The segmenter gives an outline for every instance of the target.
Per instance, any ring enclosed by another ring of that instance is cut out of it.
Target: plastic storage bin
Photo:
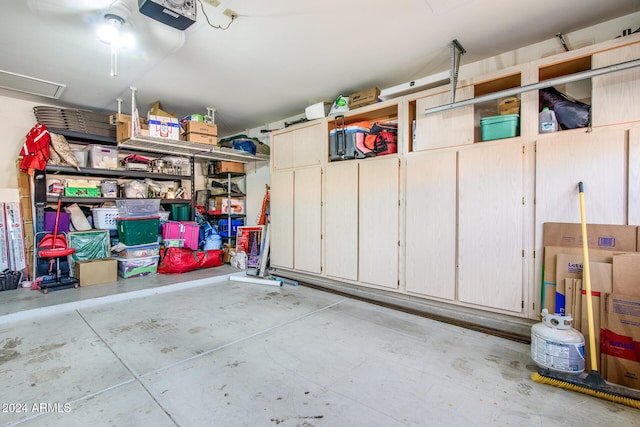
[[[123,258],[117,258],[118,264],[118,274],[120,277],[127,278],[145,276],[157,273],[157,271],[159,256],[150,256],[152,257],[130,258],[129,259]]]
[[[119,253],[119,258],[124,258],[128,259],[150,257],[159,255],[159,250],[160,246],[157,242],[152,244],[147,244],[131,246],[128,246]]]
[[[136,199],[134,200],[116,200],[116,204],[121,218],[147,217],[154,216],[159,216],[160,199]]]
[[[190,220],[190,213],[191,213],[189,204],[184,204],[178,203],[180,204],[171,204],[171,212],[170,216],[171,220],[176,221],[186,221]]]
[[[92,145],[90,148],[89,160],[90,162],[90,167],[94,168],[109,169],[118,169],[118,149],[116,148],[99,146],[100,145]]]
[[[56,218],[56,212],[45,211],[44,216],[44,231],[51,233],[54,231]],[[70,214],[66,212],[59,212],[58,229],[58,233],[63,232],[68,232],[70,229]]]
[[[198,250],[199,244],[200,226],[194,221],[168,221],[163,225],[162,230],[163,239],[165,242],[170,241],[164,245],[167,246],[174,246],[174,240],[182,241],[182,247],[193,250]]]
[[[480,122],[482,134],[482,141],[494,140],[499,139],[514,137],[519,134],[519,114],[507,114],[505,115],[494,116],[482,118],[481,117]]]
[[[243,221],[238,219],[231,219],[231,234],[229,234],[229,223],[228,219],[222,219],[218,221],[218,234],[222,237],[228,237],[237,235],[237,227],[243,225]]]
[[[117,230],[116,219],[120,216],[118,208],[92,208],[93,227],[97,229],[112,230]]]
[[[158,238],[159,216],[153,217],[129,218],[120,218],[116,219],[119,241],[127,246],[132,246],[153,243],[158,243]]]

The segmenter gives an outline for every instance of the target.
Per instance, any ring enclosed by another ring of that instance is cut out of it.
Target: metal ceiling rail
[[[574,73],[536,83],[500,91],[461,101],[425,109],[424,114],[426,115],[461,107],[511,96],[530,91],[537,90],[560,84],[564,84],[594,77],[614,72],[626,70],[640,66],[640,59],[637,59],[605,67]]]

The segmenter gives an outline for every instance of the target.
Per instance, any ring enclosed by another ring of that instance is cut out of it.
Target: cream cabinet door
[[[459,219],[458,242],[458,299],[462,302],[521,313],[523,309],[523,278],[522,273],[523,257],[523,180],[524,162],[523,145],[516,143],[493,144],[489,145],[480,144],[458,152],[459,179],[458,208]]]
[[[271,173],[270,204],[270,263],[275,267],[294,268],[294,240],[293,236],[294,228],[294,172],[291,170],[274,171]]]
[[[455,300],[456,282],[456,204],[457,197],[456,150],[438,151],[415,153],[407,157],[406,178],[406,240],[405,271],[406,291],[451,300]]]
[[[474,113],[473,106],[460,107],[428,115],[424,114],[425,109],[450,103],[450,90],[441,93],[416,100],[416,139],[412,151],[419,151],[452,146],[470,144],[474,142]],[[456,90],[456,101],[466,100],[473,97],[473,87]]]
[[[321,181],[321,167],[312,167],[294,170],[294,212],[293,216],[294,232],[293,246],[294,254],[294,269],[319,274],[322,270],[321,258],[322,242],[322,229],[321,204],[322,200]]]
[[[635,121],[640,120],[640,109],[637,104],[640,97],[640,70],[633,68],[628,70],[615,72],[592,78],[592,125],[597,126]],[[592,68],[598,68],[638,59],[640,58],[640,43],[630,45],[594,54],[592,58]]]
[[[284,131],[273,136],[271,149],[272,165],[273,169],[281,169],[305,166],[316,165],[320,164],[322,157],[326,151],[324,148],[328,146],[328,138],[327,129],[324,120],[313,124]]]
[[[626,131],[622,129],[594,128],[591,133],[580,130],[561,132],[540,136],[536,144],[536,241],[542,244],[542,226],[544,222],[561,222],[580,223],[578,183],[582,181],[585,186],[585,210],[587,222],[597,224],[625,224],[627,172],[625,147]]]
[[[354,161],[331,162],[326,168],[325,187],[325,273],[329,276],[338,278],[354,280],[358,280],[358,162]]]
[[[359,163],[359,236],[358,277],[360,282],[394,289],[398,288],[399,208],[399,159],[393,155],[387,158],[383,157],[364,160]]]

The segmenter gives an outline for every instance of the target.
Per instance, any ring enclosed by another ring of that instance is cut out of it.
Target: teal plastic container
[[[189,221],[191,214],[190,204],[171,204],[171,210],[170,219],[174,221]]]
[[[519,135],[519,114],[506,114],[508,115],[503,115],[481,118],[480,122],[482,134],[482,141],[494,140],[514,137]]]

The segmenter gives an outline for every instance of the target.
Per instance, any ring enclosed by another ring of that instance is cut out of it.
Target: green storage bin
[[[503,115],[481,118],[480,122],[482,134],[482,141],[486,141],[514,137],[519,135],[519,114],[506,114],[508,115]]]
[[[188,221],[191,219],[190,216],[191,213],[189,204],[171,204],[171,215],[170,219],[174,221]]]
[[[132,246],[158,242],[159,216],[153,217],[127,218],[118,218],[116,221],[119,241],[125,245]]]

